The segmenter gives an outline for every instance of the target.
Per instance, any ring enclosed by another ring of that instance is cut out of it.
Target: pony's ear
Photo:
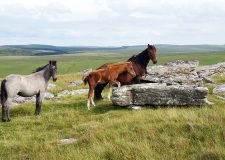
[[[52,65],[56,65],[57,61],[56,60],[52,60],[51,64],[52,62]]]
[[[149,43],[148,45],[148,49],[150,47]]]
[[[52,63],[51,59],[49,62],[50,66]]]

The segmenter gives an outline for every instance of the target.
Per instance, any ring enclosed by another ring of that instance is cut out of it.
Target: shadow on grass
[[[95,114],[102,114],[106,113],[110,111],[119,110],[129,110],[125,107],[115,106],[110,103],[108,104],[103,104],[105,105],[101,104],[103,105],[98,105],[92,108],[91,111]]]
[[[14,107],[10,107],[9,112],[11,118],[16,117],[23,116],[27,116],[34,115],[35,109],[36,108],[32,105],[31,107],[30,105],[25,107],[22,105]]]

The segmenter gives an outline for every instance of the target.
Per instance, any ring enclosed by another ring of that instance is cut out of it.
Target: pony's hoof
[[[10,122],[12,120],[10,119],[2,119],[3,122]]]
[[[38,116],[40,115],[40,113],[36,113],[33,115]]]

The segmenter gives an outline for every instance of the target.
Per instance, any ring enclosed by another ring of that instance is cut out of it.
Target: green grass
[[[69,97],[56,101],[45,101],[41,116],[33,116],[34,104],[24,104],[10,109],[12,121],[9,123],[2,123],[0,127],[0,155],[1,159],[199,159],[225,159],[225,120],[224,116],[225,112],[224,103],[210,96],[210,100],[217,104],[212,107],[208,107],[200,108],[196,107],[186,108],[166,108],[154,109],[132,110],[114,107],[110,102],[97,102],[97,106],[89,112],[86,107],[86,100],[85,95]],[[60,139],[71,137],[79,139],[77,143],[60,146],[56,145]]]
[[[147,108],[140,110],[131,110],[113,106],[111,102],[106,101],[96,102],[97,106],[88,111],[86,105],[86,95],[80,95],[66,97],[56,100],[45,101],[42,108],[42,112],[40,116],[34,116],[34,104],[29,103],[11,107],[10,112],[12,121],[9,123],[1,123],[0,128],[0,159],[225,159],[225,107],[224,109],[225,102],[213,97],[209,96],[209,100],[215,103],[213,107],[169,108],[158,108],[160,109]],[[75,79],[79,79],[81,77],[75,73],[71,75],[59,75],[57,83],[57,88],[50,90],[55,93],[65,88],[68,89],[77,89],[83,87],[83,85],[71,88],[67,87],[68,83]],[[73,137],[79,139],[77,143],[59,146],[58,143],[60,139]],[[106,98],[106,92],[102,95]]]
[[[58,60],[58,74],[68,74],[77,72],[84,69],[91,68],[96,68],[105,63],[110,62],[126,61],[130,56],[136,53],[128,52],[130,53],[122,53],[124,54],[116,53],[87,53],[71,55],[67,55],[45,56],[0,56],[0,77],[4,77],[9,74],[27,74],[31,73],[34,69],[38,67],[47,64],[49,59],[54,59]],[[173,54],[158,53],[157,57],[158,61],[158,64],[162,64],[179,59],[184,60],[199,60],[201,65],[207,65],[225,61],[225,52],[219,52],[215,53],[205,53]],[[153,65],[150,62],[149,65]]]
[[[44,101],[41,116],[34,116],[34,104],[30,103],[24,104],[10,108],[11,123],[1,123],[0,128],[0,159],[87,159],[191,159],[225,159],[225,102],[212,96],[208,96],[209,100],[216,104],[210,107],[170,108],[145,108],[141,110],[131,110],[113,106],[111,102],[106,101],[96,102],[97,106],[88,111],[86,105],[87,94],[66,97],[56,100],[52,100]],[[56,88],[50,90],[51,92],[56,93],[65,89],[69,90],[82,88],[85,86],[68,87],[69,82],[81,78],[79,74],[65,74],[68,73],[73,73],[86,68],[97,67],[106,62],[126,60],[130,55],[126,53],[122,55],[118,54],[88,54],[39,57],[0,57],[0,78],[10,73],[22,73],[27,74],[35,68],[43,64],[49,59],[58,59],[59,74]],[[158,55],[158,60],[161,64],[178,59],[188,60],[193,59],[199,60],[201,65],[214,63],[224,61],[224,53],[214,53],[216,54],[176,55]],[[58,145],[58,141],[65,138],[77,138],[78,142],[72,144],[62,145]],[[217,84],[221,84],[225,82],[224,77],[213,77]],[[106,97],[106,90],[102,96]]]

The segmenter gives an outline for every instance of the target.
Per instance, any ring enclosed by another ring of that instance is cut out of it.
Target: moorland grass
[[[86,99],[84,95],[64,98],[57,101],[46,101],[43,106],[42,114],[39,116],[33,116],[34,108],[34,104],[24,104],[10,109],[12,121],[9,123],[2,123],[0,127],[0,155],[1,159],[199,159],[225,159],[225,107],[224,109],[225,102],[211,97],[208,98],[216,104],[212,107],[205,107],[201,108],[197,107],[185,108],[157,108],[159,109],[148,108],[140,110],[134,110],[119,108],[114,106],[109,102],[97,102],[97,106],[88,111],[86,107]],[[66,145],[57,145],[60,139],[71,138],[78,138],[78,142]]]
[[[94,159],[92,160],[101,159],[225,159],[225,102],[209,95],[208,99],[216,104],[210,107],[171,108],[145,108],[141,110],[134,110],[113,106],[111,102],[106,101],[96,102],[97,106],[88,111],[86,105],[86,94],[81,95],[70,96],[55,100],[44,101],[41,116],[34,116],[34,104],[30,103],[24,104],[10,108],[10,113],[12,121],[8,123],[1,123],[0,128],[0,159]],[[50,90],[56,93],[63,88],[72,89],[77,89],[82,86],[67,88],[68,82],[81,77],[78,75],[60,75],[57,84],[57,88]],[[59,141],[65,138],[75,138],[79,141],[72,144],[62,145],[58,145]],[[106,97],[106,92],[104,92],[104,97]]]
[[[58,60],[58,74],[69,74],[78,72],[84,69],[91,68],[96,68],[107,62],[114,62],[125,61],[135,53],[125,53],[121,54],[117,53],[88,53],[68,55],[44,56],[0,56],[0,77],[4,77],[9,74],[27,74],[31,73],[34,69],[38,67],[46,64],[50,59],[54,59]],[[217,63],[225,61],[225,52],[219,52],[213,53],[200,53],[178,54],[168,54],[162,53],[164,54],[158,53],[157,56],[158,64],[165,64],[165,63],[177,60],[199,60],[201,65],[208,65]],[[151,61],[148,65],[152,65]]]
[[[87,94],[70,96],[54,100],[44,101],[41,116],[34,116],[34,103],[28,103],[9,108],[12,122],[0,124],[0,159],[88,159],[193,159],[225,159],[225,101],[209,95],[208,99],[216,104],[209,107],[169,108],[145,108],[141,110],[134,110],[117,107],[110,102],[106,101],[96,102],[97,106],[88,111],[86,105]],[[81,55],[72,55],[33,57],[4,57],[0,57],[0,78],[10,73],[19,73],[28,74],[36,67],[45,64],[48,59],[59,59],[58,65],[59,73],[57,87],[49,90],[55,94],[65,89],[69,90],[82,88],[85,86],[68,87],[69,82],[81,78],[81,75],[67,73],[74,73],[84,69],[97,67],[106,62],[126,60],[130,55],[128,54],[121,55],[117,54],[94,54],[90,56],[86,54]],[[188,60],[198,59],[201,65],[211,64],[225,60],[224,53],[207,54],[163,55],[159,55],[159,64],[179,59]],[[58,141],[65,138],[75,138],[79,140],[76,143],[64,145],[58,145]],[[213,79],[219,84],[225,83],[225,77],[214,77]],[[102,96],[106,97],[107,88]]]

